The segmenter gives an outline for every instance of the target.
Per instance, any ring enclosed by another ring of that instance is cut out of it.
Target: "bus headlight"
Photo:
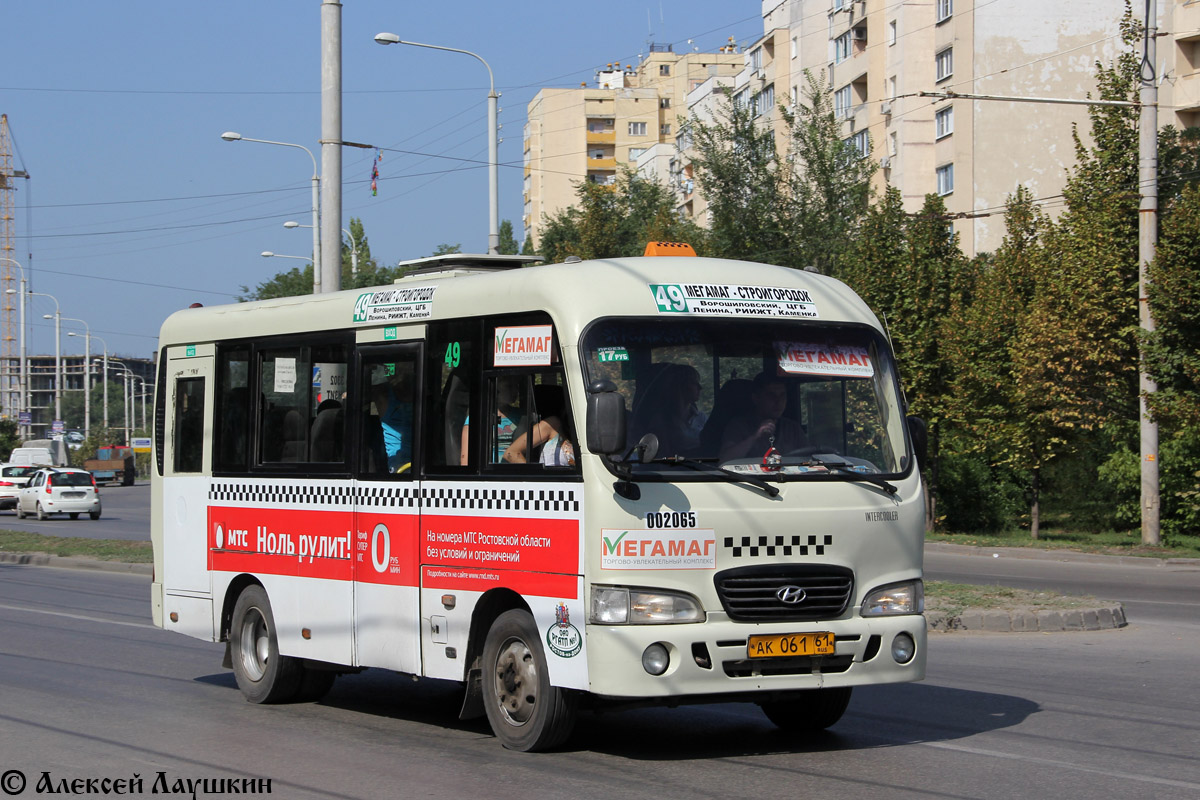
[[[704,622],[705,616],[698,600],[690,595],[682,593],[609,586],[591,586],[591,622],[599,624],[663,624]]]
[[[861,605],[861,617],[920,614],[924,612],[923,580],[914,580],[876,588],[867,594]]]

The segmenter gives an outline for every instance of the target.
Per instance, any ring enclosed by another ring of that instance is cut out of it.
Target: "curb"
[[[61,568],[88,569],[97,571],[151,576],[153,572],[153,565],[144,563],[133,563],[117,561],[108,561],[78,557],[67,557],[43,554],[0,553],[0,564],[9,564],[31,566],[44,566]]]
[[[1121,628],[1128,625],[1121,603],[1113,603],[1096,609],[1051,610],[1014,609],[1010,610],[987,610],[966,608],[953,616],[943,611],[926,611],[927,629],[933,632],[980,631],[1003,633],[1008,632],[1037,632],[1090,631]]]

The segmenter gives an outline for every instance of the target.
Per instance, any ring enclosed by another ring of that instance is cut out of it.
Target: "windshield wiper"
[[[736,472],[716,465],[694,460],[681,456],[655,458],[651,463],[659,463],[674,464],[687,467],[697,471],[728,476],[727,479],[733,482],[742,482],[749,483],[761,489],[770,497],[776,497],[780,490],[776,487],[755,476]]]
[[[895,495],[898,489],[895,485],[875,475],[859,471],[847,462],[825,460],[815,453],[804,464],[809,465],[819,465],[846,475],[850,476],[856,481],[868,482],[883,489],[890,495]]]

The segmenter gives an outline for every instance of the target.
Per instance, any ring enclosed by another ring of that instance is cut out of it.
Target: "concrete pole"
[[[85,411],[85,438],[90,437],[90,391],[91,379],[90,350],[90,329],[85,335],[85,360],[84,365]]]
[[[322,214],[321,292],[335,292],[341,289],[342,144],[341,3],[336,0],[323,0],[321,7],[321,161],[323,178]]]
[[[498,183],[498,93],[494,90],[494,81],[488,96],[488,110],[489,210],[488,254],[498,254],[499,238]]]
[[[1144,56],[1141,66],[1139,137],[1139,319],[1141,329],[1147,333],[1153,332],[1155,327],[1148,299],[1148,267],[1155,257],[1157,240],[1158,209],[1157,174],[1158,168],[1157,145],[1157,119],[1158,103],[1156,50],[1157,16],[1156,0],[1146,0]],[[1156,390],[1156,384],[1146,372],[1143,362],[1139,377],[1141,512],[1142,543],[1157,546],[1161,540],[1158,448],[1158,426],[1151,416],[1146,398]]]

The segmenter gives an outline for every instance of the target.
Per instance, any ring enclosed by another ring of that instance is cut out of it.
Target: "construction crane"
[[[15,180],[19,178],[29,179],[27,171],[14,169],[12,141],[7,114],[0,114],[0,292],[0,361],[3,365],[3,388],[4,410],[7,415],[14,416],[13,411],[20,407],[19,388],[19,377],[14,379],[15,371],[12,366],[15,362],[17,344],[15,307],[16,293],[10,294],[3,290],[14,288],[15,258]]]

